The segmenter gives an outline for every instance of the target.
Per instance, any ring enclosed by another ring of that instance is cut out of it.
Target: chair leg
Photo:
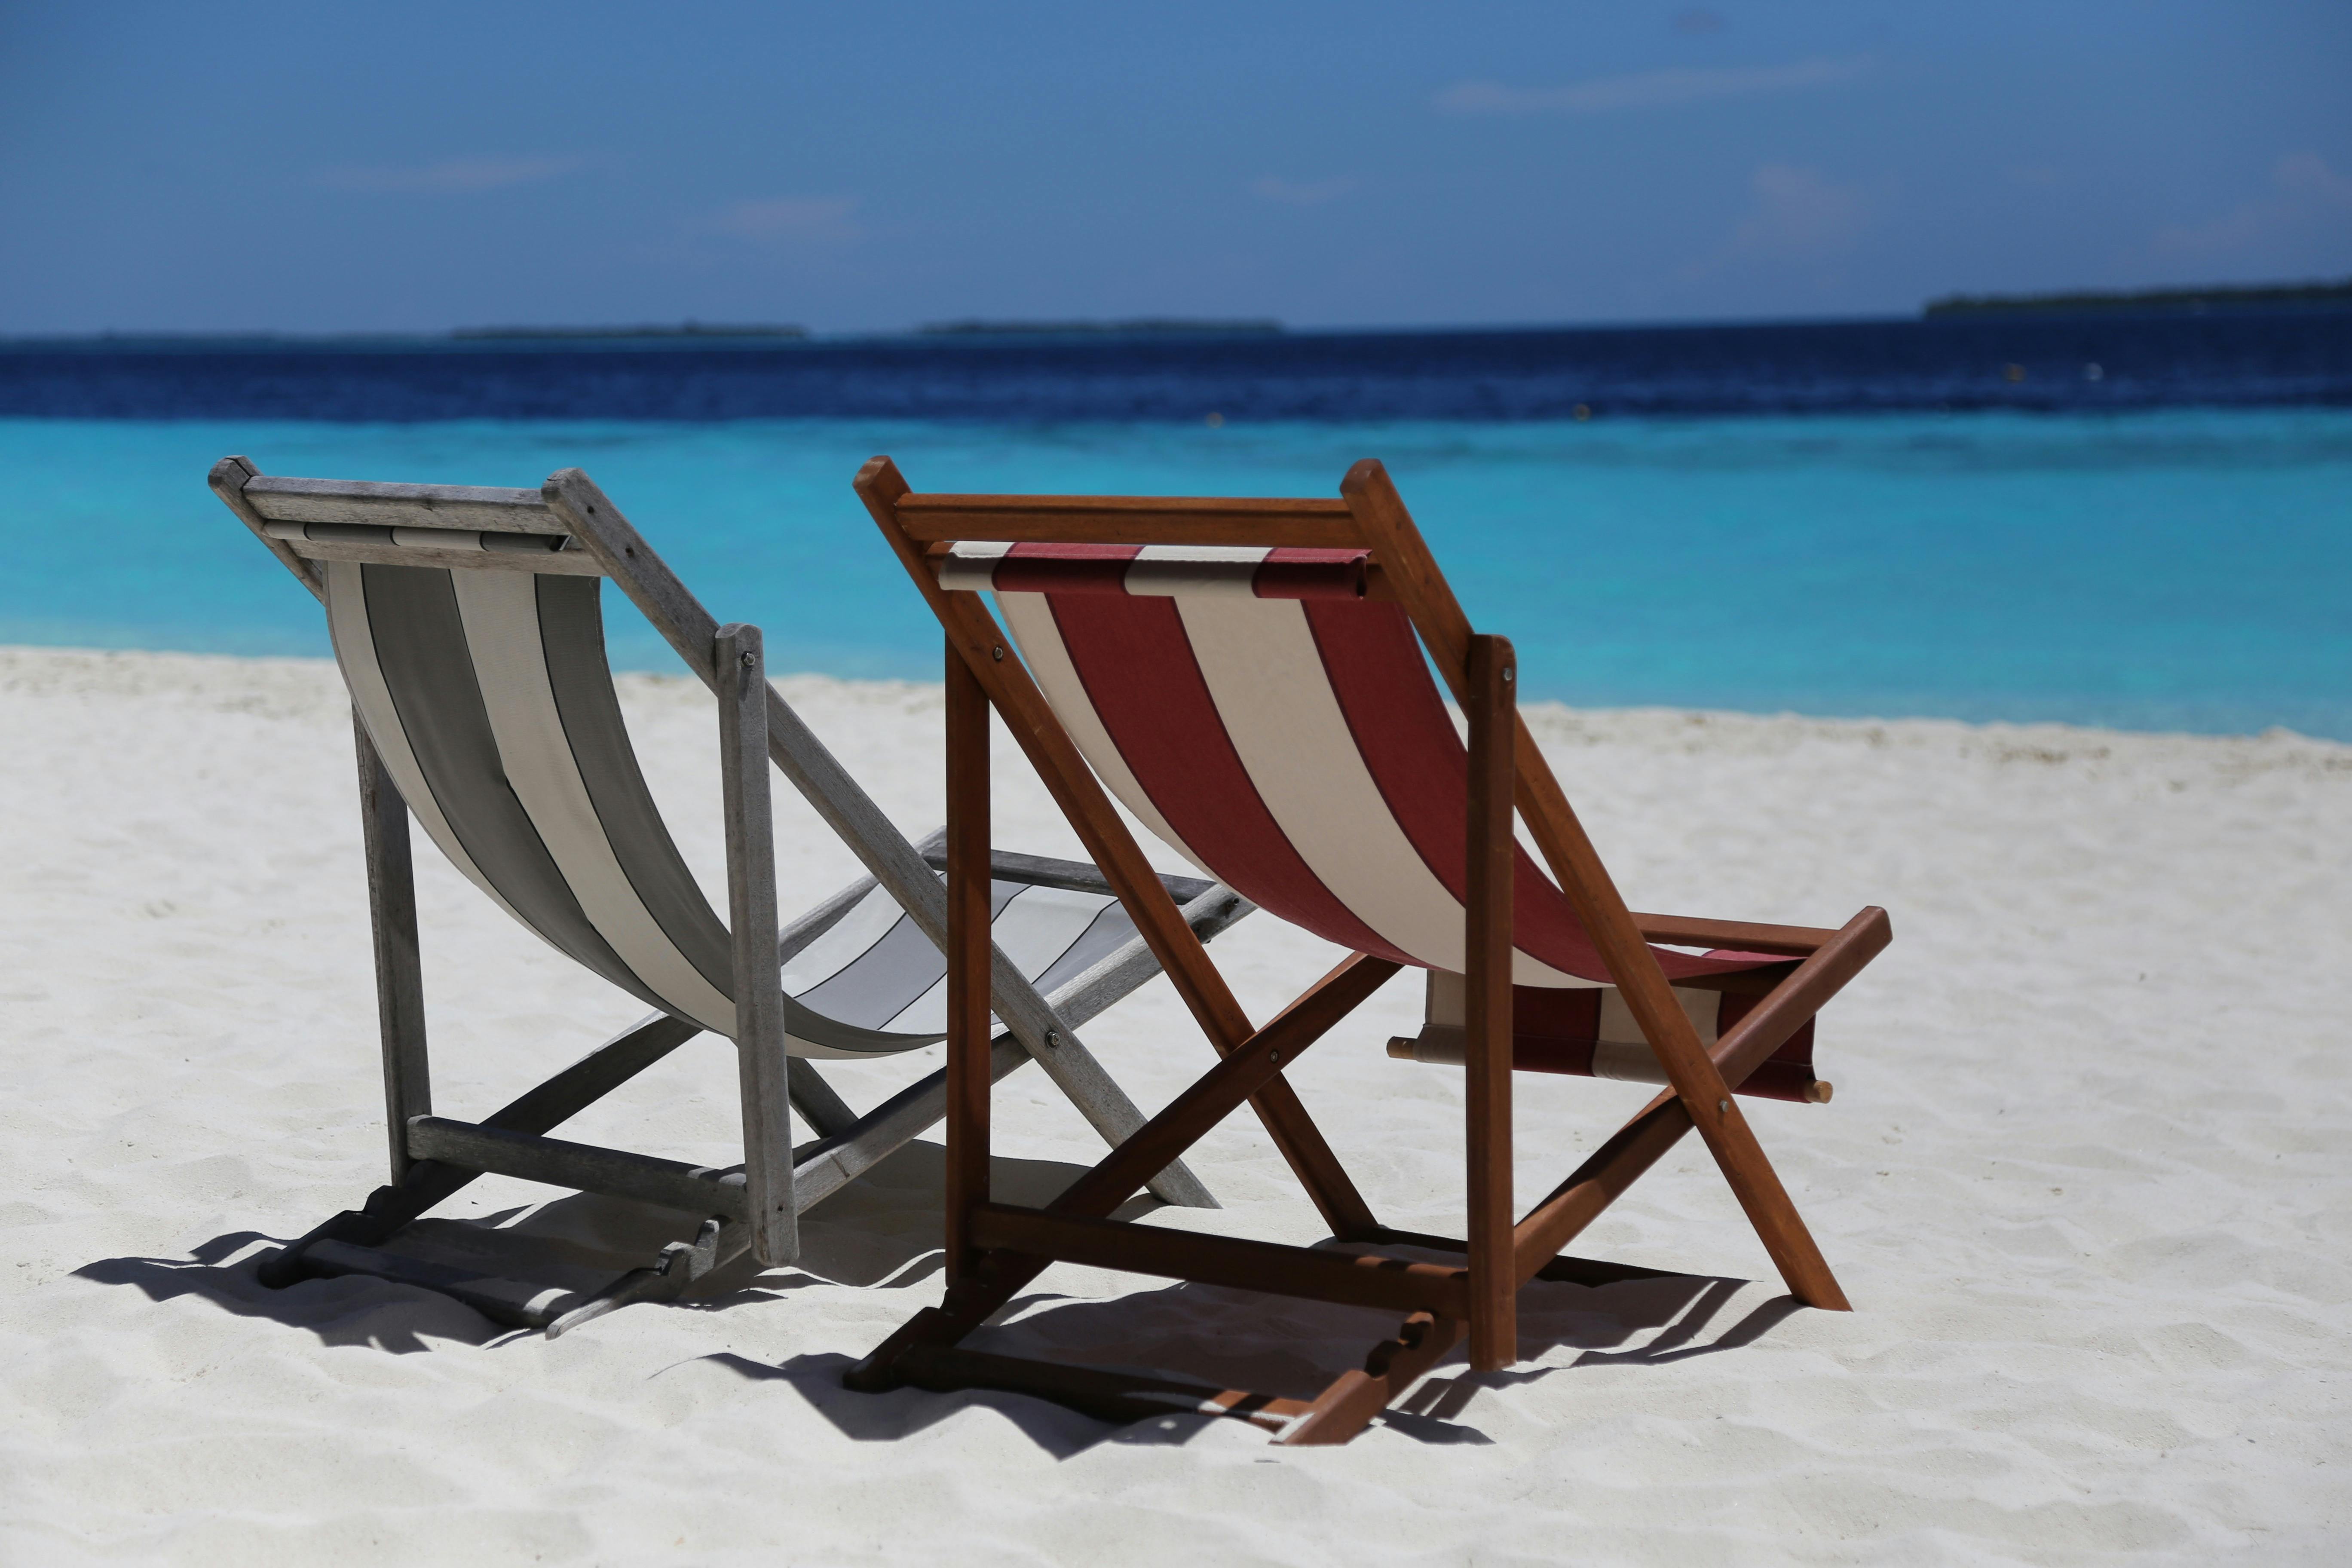
[[[844,1135],[857,1126],[858,1117],[823,1078],[813,1064],[801,1058],[790,1058],[787,1062],[787,1079],[790,1101],[818,1137],[830,1138]]]
[[[432,1110],[415,900],[407,810],[355,710],[353,715],[364,847],[377,982],[389,1149],[390,1180],[395,1186],[405,1178],[412,1163],[405,1149],[408,1120]]]
[[[797,1256],[797,1209],[793,1201],[791,1123],[783,1001],[776,956],[779,942],[767,737],[767,683],[759,629],[738,624],[720,627],[714,643],[719,689],[723,810],[727,834],[736,1033],[751,1250],[763,1266],[782,1266]]]
[[[1469,1361],[1475,1371],[1498,1371],[1517,1359],[1512,1148],[1512,946],[1514,740],[1516,724],[1514,658],[1507,639],[1479,635],[1469,641],[1467,711],[1469,756],[1466,896],[1465,1118],[1468,1268],[1470,1279]]]
[[[992,874],[990,851],[989,706],[986,695],[950,639],[946,653],[947,878],[947,1164],[945,1188],[946,1269],[950,1295],[970,1279],[982,1256],[972,1236],[975,1210],[989,1201]]]
[[[1229,1053],[1142,1128],[1056,1198],[1045,1213],[1094,1219],[1108,1216],[1158,1171],[1242,1105],[1280,1082],[1279,1073],[1400,970],[1397,963],[1360,953],[1346,960],[1265,1027]],[[982,1255],[961,1287],[950,1290],[940,1309],[923,1309],[843,1376],[845,1386],[866,1392],[885,1391],[907,1382],[900,1362],[913,1347],[951,1345],[982,1324],[1048,1266],[1048,1259],[1011,1252]]]
[[[658,1013],[621,1034],[484,1120],[481,1127],[533,1133],[546,1132],[659,1061],[700,1031],[696,1026]],[[479,1173],[429,1161],[412,1161],[402,1180],[372,1193],[362,1209],[338,1214],[261,1263],[258,1272],[263,1285],[282,1289],[304,1277],[307,1249],[324,1239],[373,1247],[472,1182]],[[404,1154],[407,1128],[401,1128]]]

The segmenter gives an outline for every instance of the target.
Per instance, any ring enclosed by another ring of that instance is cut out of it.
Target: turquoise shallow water
[[[860,461],[889,451],[919,489],[1328,495],[1355,458],[1386,460],[1475,622],[1515,638],[1532,695],[1597,706],[1659,704],[1836,715],[1932,715],[2246,733],[2274,725],[2352,741],[2352,410],[2300,409],[2071,416],[1999,414],[1620,419],[1580,423],[975,424],[906,421],[303,423],[0,420],[0,451],[14,479],[0,526],[0,642],[249,653],[325,654],[319,612],[204,489],[208,465],[233,450],[278,473],[528,486],[567,463],[593,474],[720,617],[759,622],[779,668],[934,678],[938,634],[848,489]],[[668,651],[624,608],[613,617],[616,663],[668,668]]]

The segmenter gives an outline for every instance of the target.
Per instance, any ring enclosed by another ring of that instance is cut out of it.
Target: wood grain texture
[[[765,1267],[782,1267],[798,1256],[784,1008],[778,962],[779,934],[766,720],[767,682],[761,633],[754,626],[734,623],[718,629],[711,654],[718,671],[723,816],[727,850],[735,1036],[748,1196],[745,1215],[753,1257]]]
[[[1465,1128],[1470,1362],[1475,1371],[1497,1371],[1517,1359],[1513,1243],[1513,1008],[1511,977],[1513,939],[1515,661],[1510,643],[1501,637],[1473,636],[1467,647],[1467,790],[1465,923]]]
[[[276,541],[305,561],[340,561],[369,563],[489,571],[520,571],[550,575],[598,576],[605,574],[599,562],[580,549],[541,552],[479,552],[351,541],[299,540]]]
[[[405,1129],[415,1157],[582,1191],[604,1193],[692,1214],[744,1217],[745,1177],[663,1158],[430,1116],[414,1118]]]
[[[1348,1442],[1440,1360],[1460,1337],[1464,1326],[1459,1321],[1420,1311],[1408,1319],[1394,1338],[1373,1348],[1361,1369],[1349,1372],[1333,1382],[1279,1440],[1282,1447],[1334,1446]]]
[[[411,1165],[405,1129],[411,1118],[433,1110],[422,984],[417,907],[407,808],[355,710],[353,723],[378,1005],[391,1183],[401,1184]]]
[[[859,1118],[825,1080],[814,1063],[800,1058],[787,1058],[786,1068],[791,1103],[819,1138],[845,1137],[856,1131]]]
[[[538,489],[410,484],[260,476],[247,486],[244,494],[258,514],[270,521],[433,527],[505,532],[552,532],[548,505]]]
[[[1630,915],[1641,935],[1648,942],[1670,945],[1801,956],[1811,953],[1838,933],[1832,929],[1713,920],[1635,912]]]
[[[1361,539],[1345,503],[1314,500],[908,494],[898,512],[899,523],[908,537],[920,543],[961,540],[1069,542],[1243,545],[1274,544],[1326,548],[1360,548]]]
[[[321,576],[289,548],[286,542],[270,537],[266,531],[267,521],[243,494],[257,478],[257,469],[248,458],[230,455],[217,461],[208,475],[208,484],[216,495],[310,593],[323,603],[325,591]]]
[[[976,1212],[989,1201],[990,1109],[989,935],[992,911],[990,716],[986,694],[950,640],[944,659],[948,902],[945,1227],[947,1272],[950,1289],[970,1278],[982,1248],[974,1226]]]

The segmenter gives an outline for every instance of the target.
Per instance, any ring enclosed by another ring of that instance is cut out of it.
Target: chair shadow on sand
[[[1096,1301],[1038,1292],[1017,1300],[975,1350],[1129,1370],[1142,1382],[1172,1377],[1274,1394],[1310,1393],[1347,1368],[1345,1350],[1391,1331],[1393,1312],[1286,1299],[1269,1314],[1266,1298],[1248,1291],[1183,1283]],[[1671,1273],[1590,1287],[1538,1281],[1520,1299],[1521,1356],[1531,1359],[1565,1348],[1582,1352],[1570,1364],[1475,1374],[1457,1350],[1380,1421],[1391,1430],[1427,1443],[1486,1443],[1486,1436],[1456,1419],[1480,1390],[1528,1384],[1590,1365],[1658,1365],[1753,1344],[1800,1308],[1791,1297],[1776,1296],[1720,1330],[1714,1325],[1748,1280]],[[206,1240],[184,1258],[123,1257],[94,1260],[73,1272],[80,1279],[138,1288],[157,1301],[194,1295],[236,1316],[261,1318],[311,1333],[324,1345],[410,1353],[446,1342],[480,1345],[530,1338],[438,1293],[366,1276],[311,1279],[276,1291],[258,1282],[257,1262],[284,1239],[242,1230]],[[889,1289],[936,1286],[941,1267],[943,1148],[917,1139],[802,1218],[802,1256],[792,1268],[764,1270],[747,1255],[718,1271],[685,1300],[629,1310],[720,1312],[779,1300],[826,1283]],[[691,1217],[598,1194],[578,1194],[467,1218],[416,1221],[399,1246],[422,1257],[582,1289],[693,1231]],[[847,1437],[887,1442],[915,1434],[975,1403],[993,1408],[1057,1459],[1105,1443],[1183,1444],[1216,1416],[1175,1413],[1118,1426],[1025,1395],[981,1390],[943,1395],[909,1388],[881,1395],[849,1393],[840,1380],[855,1355],[805,1352],[777,1365],[720,1352],[672,1366],[714,1365],[752,1381],[786,1381]],[[992,1158],[992,1194],[999,1201],[1043,1206],[1086,1170],[1065,1162]],[[1164,1206],[1146,1194],[1115,1216],[1133,1219]],[[1402,1250],[1430,1261],[1456,1262],[1455,1257]]]

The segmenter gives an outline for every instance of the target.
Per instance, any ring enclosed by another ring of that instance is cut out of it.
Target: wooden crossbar
[[[1213,545],[1277,545],[1345,549],[1362,548],[1363,539],[1345,501],[1200,498],[922,495],[908,494],[895,510],[904,536],[919,543],[965,540],[1025,542],[1173,543]]]

